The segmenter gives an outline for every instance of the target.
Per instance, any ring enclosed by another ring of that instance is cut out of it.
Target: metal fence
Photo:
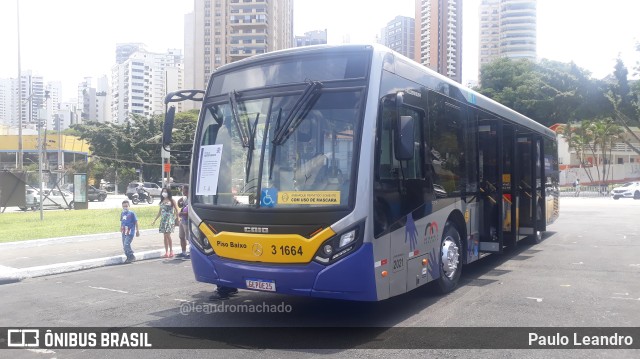
[[[606,185],[595,185],[589,186],[581,185],[580,187],[579,194],[575,187],[572,186],[568,187],[560,187],[560,193],[561,197],[605,197],[610,196],[610,192],[614,186]]]

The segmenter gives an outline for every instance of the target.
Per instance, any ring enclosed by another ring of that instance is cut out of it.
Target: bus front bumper
[[[270,264],[238,261],[225,259],[214,254],[210,256],[205,255],[193,246],[191,252],[191,261],[196,280],[213,284],[241,289],[247,289],[247,280],[257,280],[275,282],[276,293],[292,295],[337,299],[367,301],[377,301],[372,244],[364,243],[361,247],[351,254],[337,262],[327,266],[314,262],[306,264]]]

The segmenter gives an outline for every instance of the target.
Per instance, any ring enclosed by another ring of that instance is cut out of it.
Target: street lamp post
[[[18,157],[17,166],[18,170],[23,170],[23,147],[22,124],[22,92],[21,69],[20,44],[20,29],[19,0],[16,0],[17,12],[17,42],[18,52],[17,50],[18,58],[18,86],[19,98],[18,121]]]

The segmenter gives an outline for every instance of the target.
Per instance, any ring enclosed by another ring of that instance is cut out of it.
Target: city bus
[[[262,54],[220,67],[212,74],[206,90],[168,94],[165,104],[191,98],[202,101],[192,152],[189,221],[192,265],[196,280],[221,286],[293,295],[363,301],[378,301],[402,294],[431,282],[433,289],[447,294],[457,286],[463,266],[526,240],[533,243],[541,242],[545,230],[559,215],[558,168],[556,134],[540,124],[380,45],[319,45]],[[170,107],[165,119],[163,146],[170,145],[174,107]]]

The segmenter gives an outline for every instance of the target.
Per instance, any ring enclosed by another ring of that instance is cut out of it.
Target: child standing
[[[137,219],[137,218],[134,212],[129,210],[129,201],[125,199],[122,203],[121,224],[121,229],[123,246],[124,252],[127,258],[124,262],[125,264],[133,262],[135,259],[131,245],[134,235],[134,229],[136,234],[139,238],[140,234]]]

